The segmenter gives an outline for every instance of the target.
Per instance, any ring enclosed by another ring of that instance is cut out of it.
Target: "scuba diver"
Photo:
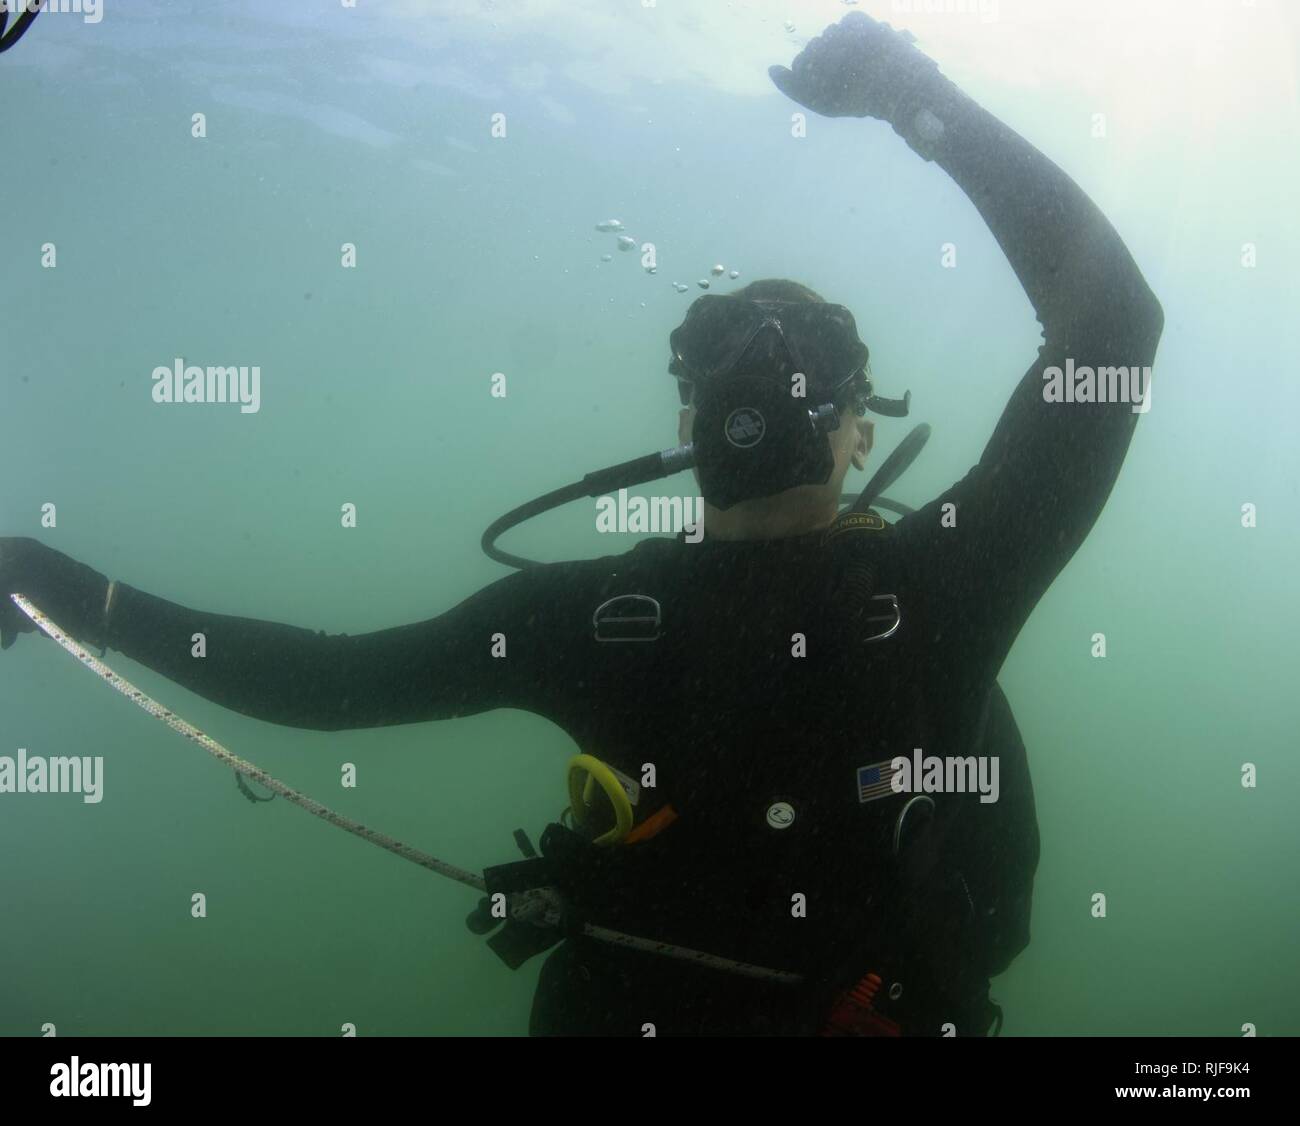
[[[1024,747],[995,677],[1030,612],[1092,528],[1116,480],[1138,416],[1129,402],[1056,401],[1043,390],[1054,369],[1150,366],[1164,322],[1161,309],[1113,227],[1062,170],[960,91],[902,34],[855,11],[770,74],[780,91],[818,115],[879,118],[965,190],[1006,256],[1042,323],[1044,344],[1016,387],[977,465],[929,504],[889,524],[871,506],[876,488],[840,512],[842,480],[872,449],[870,412],[900,417],[907,403],[876,396],[864,344],[850,312],[795,282],[773,279],[697,300],[670,338],[670,370],[681,394],[680,448],[595,474],[496,523],[484,546],[520,568],[434,619],[353,637],[192,610],[115,581],[29,538],[0,539],[0,592],[22,592],[76,638],[122,653],[223,707],[272,723],[327,731],[449,719],[504,707],[529,710],[562,726],[581,750],[570,767],[570,817],[545,828],[538,853],[520,833],[523,860],[488,870],[484,910],[470,919],[511,967],[547,950],[530,1021],[534,1035],[987,1035],[1002,1023],[988,986],[1026,944],[1038,835]],[[517,520],[568,499],[674,472],[693,465],[704,500],[703,537],[652,538],[607,558],[539,565],[497,551],[494,537]],[[897,786],[896,759],[921,748],[927,756],[995,756],[1001,768],[996,802],[971,792],[919,793]],[[6,597],[0,609],[3,648],[32,625]],[[662,952],[601,941],[601,927],[663,943]],[[208,637],[205,659],[190,656],[194,633]],[[500,897],[512,904],[505,922],[486,908]]]

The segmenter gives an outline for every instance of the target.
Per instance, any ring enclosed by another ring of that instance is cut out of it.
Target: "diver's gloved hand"
[[[0,537],[0,649],[9,649],[19,633],[35,631],[35,625],[9,598],[10,593],[24,594],[59,626],[78,639],[103,645],[102,631],[108,578],[89,567],[28,537]]]
[[[775,66],[769,68],[770,77],[781,92],[811,110],[826,117],[871,116],[897,125],[900,112],[915,102],[918,89],[931,81],[938,72],[937,64],[911,45],[914,37],[855,11],[810,41],[794,59],[790,68]]]

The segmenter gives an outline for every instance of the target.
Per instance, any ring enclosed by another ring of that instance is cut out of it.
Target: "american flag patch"
[[[892,786],[892,780],[897,772],[891,764],[893,759],[857,768],[857,786],[860,804],[890,796],[895,792]]]

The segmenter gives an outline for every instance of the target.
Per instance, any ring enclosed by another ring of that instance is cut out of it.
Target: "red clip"
[[[900,1025],[873,1010],[872,1004],[882,981],[876,973],[868,973],[851,989],[840,995],[833,1007],[827,1022],[820,1035],[826,1037],[901,1036]]]

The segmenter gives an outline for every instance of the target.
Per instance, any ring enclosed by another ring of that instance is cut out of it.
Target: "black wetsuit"
[[[1046,341],[1012,398],[977,466],[947,492],[889,529],[852,536],[873,571],[872,591],[896,596],[900,625],[890,636],[868,641],[876,626],[847,629],[839,592],[844,560],[816,535],[761,542],[647,540],[624,555],[545,566],[504,577],[438,618],[362,636],[330,636],[288,626],[201,613],[122,586],[114,608],[108,644],[212,700],[268,722],[330,730],[419,722],[507,707],[531,710],[561,725],[579,746],[637,779],[653,763],[657,782],[639,813],[671,803],[678,820],[651,840],[622,848],[624,887],[600,889],[591,904],[595,922],[839,984],[857,978],[876,943],[910,1004],[899,1008],[906,1032],[936,1035],[943,1020],[980,1035],[987,1029],[986,983],[1027,940],[1027,895],[1038,849],[1024,750],[994,678],[1032,608],[1087,534],[1113,486],[1137,418],[1130,404],[1046,403],[1043,372],[1048,365],[1149,366],[1163,325],[1160,308],[1115,232],[1080,190],[1047,159],[938,76],[900,113],[928,106],[946,126],[934,158],[959,183],[987,221],[1036,309]],[[546,965],[532,1024],[535,1032],[703,1032],[805,1032],[815,1030],[825,998],[579,939],[561,945]],[[1001,800],[949,799],[943,854],[921,893],[905,901],[890,897],[886,855],[905,794],[862,801],[858,769],[918,748],[928,755],[1001,754]],[[655,599],[659,621],[653,640],[600,641],[592,615],[605,602],[630,594]],[[191,634],[208,636],[205,660],[190,657]],[[793,823],[773,829],[767,815],[780,802]],[[495,636],[505,638],[506,656],[492,655]]]

